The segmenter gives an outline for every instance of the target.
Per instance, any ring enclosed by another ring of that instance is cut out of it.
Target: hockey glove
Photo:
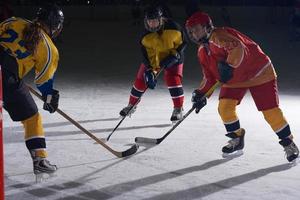
[[[59,91],[52,89],[52,94],[44,95],[43,98],[44,103],[43,108],[45,110],[50,111],[48,112],[53,113],[57,110],[59,101]]]
[[[233,74],[233,69],[230,65],[225,62],[219,62],[218,65],[218,71],[220,76],[220,80],[222,83],[226,83],[227,82],[232,78]]]
[[[154,89],[155,89],[157,82],[157,81],[155,77],[155,75],[152,69],[147,69],[144,74],[146,85],[149,87],[147,88]]]
[[[195,108],[195,112],[198,114],[201,109],[207,104],[207,100],[205,96],[197,89],[192,93],[192,98],[191,100],[193,104],[193,108]]]
[[[179,62],[180,56],[181,55],[177,54],[175,55],[170,55],[168,56],[160,62],[160,67],[165,69],[173,66],[177,63]]]

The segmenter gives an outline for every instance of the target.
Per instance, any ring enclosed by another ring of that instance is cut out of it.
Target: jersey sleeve
[[[12,17],[10,18],[9,18],[0,23],[0,36],[3,35],[3,34],[7,29],[10,23],[18,20],[16,19],[18,18]],[[5,41],[5,38],[0,39],[4,41]]]
[[[184,56],[184,50],[186,49],[187,43],[187,39],[185,33],[179,25],[175,24],[175,27],[178,32],[180,32],[179,36],[178,37],[174,39],[174,44],[176,52],[177,53],[179,54],[181,58]]]
[[[151,64],[148,56],[148,53],[149,49],[148,52],[146,48],[142,43],[141,41],[140,46],[142,57],[142,61],[144,65],[148,68],[151,68]]]
[[[201,62],[206,59],[202,58],[205,56],[201,54],[199,50],[198,56],[199,62],[202,67],[202,73],[203,77],[200,83],[200,85],[198,89],[202,94],[206,94],[210,89],[217,81],[213,74],[212,73],[209,69],[205,62]],[[208,94],[208,98],[210,95],[212,94]]]
[[[38,55],[36,55],[35,74],[35,82],[38,88],[42,93],[43,94],[48,94],[52,92],[53,85],[54,75],[56,71],[58,64],[59,57],[58,52],[56,48],[50,39],[43,35],[43,39],[38,46]]]

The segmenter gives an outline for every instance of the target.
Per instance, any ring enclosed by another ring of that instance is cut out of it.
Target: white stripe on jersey
[[[3,26],[4,25],[11,22],[16,21],[17,21],[17,18],[13,17],[9,18],[2,22]]]
[[[46,44],[48,52],[48,56],[47,61],[43,69],[40,73],[36,75],[35,80],[35,82],[39,79],[45,74],[49,67],[52,59],[52,54],[50,46],[48,43],[48,42],[43,34],[42,35],[42,36]]]

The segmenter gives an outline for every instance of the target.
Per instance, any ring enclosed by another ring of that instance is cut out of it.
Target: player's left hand
[[[49,111],[50,113],[54,113],[57,110],[59,101],[59,91],[58,91],[54,89],[52,89],[52,94],[44,95],[43,98],[44,102],[43,109]]]
[[[226,83],[227,82],[232,78],[233,74],[233,69],[228,63],[224,62],[219,62],[218,65],[218,71],[220,76],[220,80],[222,83]]]
[[[175,55],[172,54],[168,56],[160,62],[160,66],[161,68],[165,68],[165,69],[173,66],[179,62],[180,56],[178,53]]]

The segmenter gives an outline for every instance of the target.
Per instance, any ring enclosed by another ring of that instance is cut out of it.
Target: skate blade
[[[295,159],[289,163],[291,167],[297,166],[300,162],[300,158],[299,157]]]
[[[179,120],[175,120],[177,121],[171,121],[171,124],[172,126],[176,124]]]
[[[40,183],[45,182],[49,179],[53,178],[57,176],[55,173],[47,174],[49,173],[42,173],[38,174],[35,174],[35,181],[37,184]]]
[[[119,115],[119,119],[118,117],[119,120],[124,118],[125,116]],[[133,114],[128,114],[126,117],[131,118],[131,115]]]
[[[244,155],[243,150],[238,150],[232,153],[223,153],[222,156],[224,158],[235,158],[243,155],[243,153]]]
[[[171,124],[172,126],[176,124],[177,122],[181,120],[182,119],[177,119],[179,120],[174,120],[172,121],[171,119]]]

